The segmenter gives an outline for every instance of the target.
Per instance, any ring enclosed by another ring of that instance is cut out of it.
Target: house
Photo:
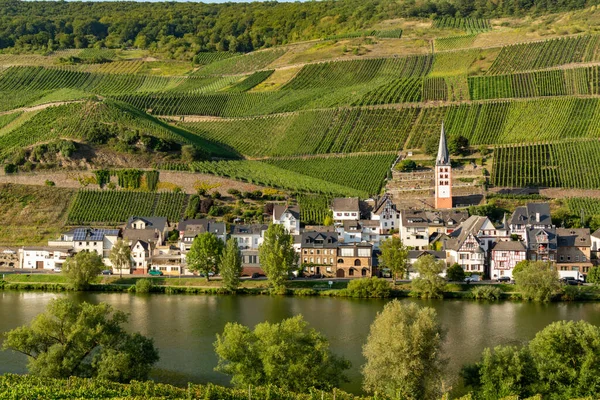
[[[178,223],[178,228],[180,236],[179,239],[179,248],[182,254],[185,254],[190,249],[194,239],[199,235],[208,232],[213,233],[216,237],[220,239],[225,243],[227,239],[226,225],[222,222],[217,222],[211,219],[191,219],[187,220],[183,220]]]
[[[141,240],[149,243],[153,243],[156,245],[162,245],[166,241],[168,233],[168,222],[166,218],[162,217],[134,217],[136,216],[130,218],[123,232],[123,238],[131,243]]]
[[[393,229],[399,231],[401,215],[392,201],[389,195],[385,194],[378,202],[371,213],[371,221],[379,221],[379,233],[388,234]]]
[[[11,249],[7,248],[0,252],[0,268],[15,268],[19,267],[19,252],[15,249]]]
[[[362,278],[376,276],[376,272],[373,266],[373,245],[366,243],[353,243],[351,244],[340,244],[337,249],[337,258],[335,270],[335,276],[338,278]]]
[[[549,229],[553,228],[550,213],[550,208],[548,203],[529,203],[525,206],[517,207],[511,217],[509,222],[510,234],[514,234],[519,236],[521,240],[527,240],[526,234],[527,228],[544,229]]]
[[[490,265],[490,276],[493,280],[505,276],[512,278],[512,273],[515,266],[520,262],[526,260],[527,256],[527,249],[523,242],[519,241],[499,241],[491,248]]]
[[[112,265],[109,258],[112,247],[120,237],[121,233],[119,229],[98,229],[84,227],[73,229],[61,235],[59,239],[55,240],[48,240],[48,247],[65,247],[72,248],[75,254],[81,251],[92,251],[102,256],[104,264],[108,266]]]
[[[527,248],[527,259],[533,261],[538,261],[555,262],[557,253],[558,241],[557,239],[556,228],[544,228],[528,227],[525,231],[525,244]]]
[[[149,270],[156,270],[160,271],[167,276],[179,276],[188,273],[183,269],[182,262],[182,256],[180,250],[175,247],[165,246],[160,248],[156,248],[149,264]]]
[[[449,264],[458,263],[467,272],[473,272],[481,274],[487,274],[487,252],[492,247],[496,240],[495,233],[495,227],[487,217],[479,216],[471,216],[457,229],[451,234],[449,239],[443,244],[447,254]]]
[[[67,258],[74,254],[73,247],[44,247],[24,247],[18,250],[18,259],[19,257],[18,267],[22,269],[41,269],[52,270],[55,268],[61,268]]]
[[[237,241],[242,257],[242,276],[252,276],[252,274],[257,273],[263,276],[264,272],[260,266],[260,262],[258,252],[259,247],[263,242],[265,232],[268,228],[268,225],[262,224],[256,224],[252,225],[234,225],[231,230],[231,237]]]
[[[274,205],[273,210],[273,218],[272,222],[275,224],[280,224],[284,226],[288,232],[292,235],[300,235],[300,209],[298,206]]]
[[[371,220],[346,220],[341,224],[336,227],[336,232],[338,232],[340,241],[347,244],[354,243],[368,242],[372,244],[374,248],[379,248],[380,241],[382,236],[380,233],[380,222]]]
[[[126,273],[124,269],[122,273],[141,274],[146,274],[148,273],[153,251],[155,244],[142,240],[137,240],[131,243],[131,269],[128,269]],[[118,273],[122,271],[112,271]]]
[[[426,255],[430,255],[434,257],[436,261],[443,261],[447,266],[446,257],[446,252],[442,251],[424,250],[408,250],[408,265],[409,263],[408,272],[408,279],[412,280],[420,276],[414,267],[414,265],[418,260],[420,258]],[[445,276],[445,272],[441,275]]]
[[[428,211],[424,210],[401,210],[400,228],[399,233],[404,245],[417,250],[428,250],[432,237],[442,234],[449,234],[453,232],[468,218],[468,212],[460,210]]]
[[[360,220],[361,213],[360,212],[360,205],[359,200],[356,196],[352,198],[334,198],[332,202],[331,209],[334,221],[339,222],[347,220]]]
[[[337,260],[337,248],[339,244],[338,234],[334,232],[303,232],[300,237],[300,262],[304,269],[305,273],[312,275],[318,275],[335,276]]]
[[[583,278],[589,271],[592,266],[591,259],[591,237],[589,228],[557,228],[556,232],[558,243],[556,264],[560,277],[568,277],[578,279]]]

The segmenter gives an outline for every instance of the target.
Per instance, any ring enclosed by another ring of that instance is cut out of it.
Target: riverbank
[[[89,292],[136,293],[136,282],[142,279],[149,279],[152,283],[149,293],[166,294],[183,294],[198,295],[202,294],[241,295],[273,295],[341,297],[362,298],[394,298],[419,297],[412,290],[410,283],[390,284],[391,290],[384,293],[359,293],[348,290],[348,281],[332,281],[331,287],[328,281],[318,280],[294,280],[288,281],[286,289],[277,291],[270,288],[267,280],[246,279],[241,281],[240,287],[233,292],[223,287],[221,281],[215,279],[208,281],[199,278],[185,277],[173,277],[103,276],[98,278],[90,285]],[[522,297],[514,284],[471,284],[449,283],[443,293],[443,299],[498,300],[522,301]],[[8,274],[0,282],[0,290],[47,291],[72,291],[65,276],[57,274]],[[553,301],[600,301],[600,288],[593,286],[565,286],[554,296]]]

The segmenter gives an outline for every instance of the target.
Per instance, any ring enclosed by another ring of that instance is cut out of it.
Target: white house
[[[384,234],[388,233],[392,229],[399,230],[401,223],[401,213],[396,208],[390,197],[386,194],[376,205],[371,213],[371,220],[379,222],[380,233]]]
[[[450,264],[457,263],[467,272],[474,272],[482,274],[486,272],[487,257],[487,252],[497,240],[496,231],[495,227],[487,217],[477,216],[471,216],[456,229],[445,243],[445,249],[447,253],[448,260]]]
[[[513,278],[512,273],[515,266],[520,262],[526,260],[527,256],[527,250],[522,241],[500,241],[494,245],[491,251],[490,264],[490,278],[495,279],[506,276]]]
[[[102,256],[105,265],[111,266],[109,258],[112,247],[120,237],[120,229],[105,229],[83,228],[76,228],[61,235],[60,239],[48,241],[48,247],[65,247],[72,248],[75,253],[82,251],[92,251]]]
[[[347,220],[340,224],[335,229],[339,236],[340,241],[346,244],[359,243],[363,243],[365,242],[371,244],[373,248],[378,249],[380,242],[384,236],[380,234],[380,226],[379,221],[367,220],[353,221],[355,220]]]
[[[347,220],[360,220],[360,210],[359,199],[356,197],[352,198],[337,198],[333,199],[331,209],[334,221],[339,222]]]
[[[273,208],[273,218],[272,222],[275,224],[280,224],[284,226],[288,232],[292,235],[300,235],[300,210],[298,206],[276,205]]]
[[[180,233],[179,244],[179,248],[182,254],[185,254],[190,249],[194,239],[199,235],[208,232],[213,233],[216,237],[220,239],[225,243],[227,239],[226,223],[219,222],[209,219],[191,219],[189,220],[183,220],[178,223],[178,229]]]
[[[417,250],[424,250],[428,249],[430,243],[433,238],[443,234],[446,235],[453,233],[468,217],[468,212],[461,210],[440,210],[436,211],[414,210],[402,210],[400,220],[399,233],[404,245],[411,247]]]
[[[264,232],[268,229],[268,225],[260,224],[256,224],[252,225],[236,225],[232,227],[231,233],[230,237],[237,241],[242,258],[242,275],[247,276],[252,276],[253,273],[264,274],[264,271],[261,269],[258,251],[259,247],[263,242],[264,238]]]
[[[168,234],[168,225],[167,218],[161,217],[131,217],[128,222],[123,232],[123,237],[131,244],[139,240],[160,245],[164,243]]]
[[[73,247],[25,247],[18,250],[19,256],[19,268],[24,269],[41,269],[52,270],[55,268],[61,268],[66,259],[73,254]]]

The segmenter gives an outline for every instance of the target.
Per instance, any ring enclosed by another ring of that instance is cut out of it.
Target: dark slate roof
[[[520,241],[502,241],[495,243],[495,244],[492,250],[493,251],[526,251],[526,248],[524,244]]]
[[[455,250],[459,250],[462,246],[466,239],[472,234],[477,238],[477,234],[481,229],[488,217],[478,216],[472,216],[462,223],[458,229],[453,232],[450,236],[451,238],[447,240],[445,245],[446,249]]]
[[[422,250],[409,250],[408,253],[408,258],[411,259],[415,259],[421,257],[425,255],[432,255],[436,258],[438,259],[445,260],[446,258],[446,254],[444,251]]]
[[[296,219],[300,219],[300,210],[299,206],[276,205],[275,205],[274,204],[273,212],[274,218],[278,221],[281,217],[286,211],[291,213],[294,218]]]
[[[221,235],[225,233],[226,225],[222,222],[217,222],[211,219],[192,219],[188,220],[184,220],[180,221],[178,225],[178,229],[180,232],[184,232],[188,235],[197,235],[206,232],[210,232],[216,235]]]
[[[552,223],[550,213],[550,207],[548,203],[529,203],[525,206],[517,207],[512,215],[509,223],[512,225],[539,225],[552,226]],[[539,213],[539,221],[536,219]]]
[[[338,246],[338,234],[334,232],[303,232],[301,236],[301,247],[305,248],[318,247],[323,247],[332,248]]]
[[[468,218],[468,212],[464,210],[428,211],[422,210],[401,210],[402,226],[450,226],[454,227],[457,226]]]
[[[135,220],[143,220],[146,225],[146,229],[156,229],[160,231],[165,231],[167,227],[168,223],[167,218],[163,217],[145,217],[133,216],[129,218],[126,228],[129,229],[133,229],[132,224]]]
[[[81,228],[76,228],[73,232],[73,241],[102,241],[104,238],[104,236],[118,236],[120,232],[120,229],[103,229]]]
[[[528,249],[533,251],[537,250],[537,247],[539,244],[537,240],[538,235],[545,233],[548,237],[548,245],[550,250],[557,250],[557,237],[555,228],[529,228],[526,230]]]
[[[556,233],[558,237],[558,246],[572,247],[576,246],[581,247],[590,247],[591,243],[590,230],[587,228],[580,228],[576,229],[570,228],[557,228]]]
[[[393,209],[396,209],[396,207],[387,193],[378,201],[378,202],[374,208],[373,211],[374,214],[378,215],[383,212],[384,206],[386,203],[390,202]]]
[[[268,225],[262,224],[254,224],[250,225],[233,225],[231,230],[231,234],[235,235],[250,234],[261,234],[262,231],[266,231],[268,229]]]
[[[446,141],[446,137],[443,122],[442,123],[440,138],[438,152],[436,160],[436,165],[450,165],[450,157]]]
[[[159,238],[158,229],[125,229],[123,232],[123,237],[128,240],[133,242],[138,241],[149,241],[156,242]]]
[[[359,205],[359,201],[358,197],[353,197],[351,198],[334,198],[332,202],[332,209],[336,211],[360,211]]]
[[[132,243],[131,248],[133,249],[139,243],[145,251],[149,251],[150,250],[150,246],[149,243],[143,240],[136,240],[136,241]]]

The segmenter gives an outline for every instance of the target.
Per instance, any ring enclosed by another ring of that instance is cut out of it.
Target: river
[[[217,360],[213,348],[216,333],[221,332],[227,322],[232,321],[251,326],[263,321],[277,322],[300,313],[315,328],[327,336],[335,353],[344,356],[353,363],[348,375],[351,382],[341,387],[349,392],[360,393],[361,381],[360,368],[364,361],[360,351],[366,340],[371,322],[387,301],[312,297],[175,295],[148,295],[81,293],[62,294],[31,292],[0,292],[0,333],[30,322],[43,309],[49,300],[57,296],[68,296],[78,300],[95,303],[104,302],[130,314],[129,329],[138,331],[153,338],[160,353],[160,359],[151,377],[157,380],[175,384],[211,382],[228,386],[229,377],[214,371]],[[531,339],[535,334],[553,321],[583,319],[600,326],[600,303],[565,303],[537,304],[514,302],[489,303],[460,300],[429,301],[402,299],[435,308],[447,334],[444,350],[449,361],[446,374],[448,384],[456,386],[461,365],[478,360],[484,348],[504,344],[518,344]],[[0,373],[26,373],[26,357],[9,351],[0,352]]]

